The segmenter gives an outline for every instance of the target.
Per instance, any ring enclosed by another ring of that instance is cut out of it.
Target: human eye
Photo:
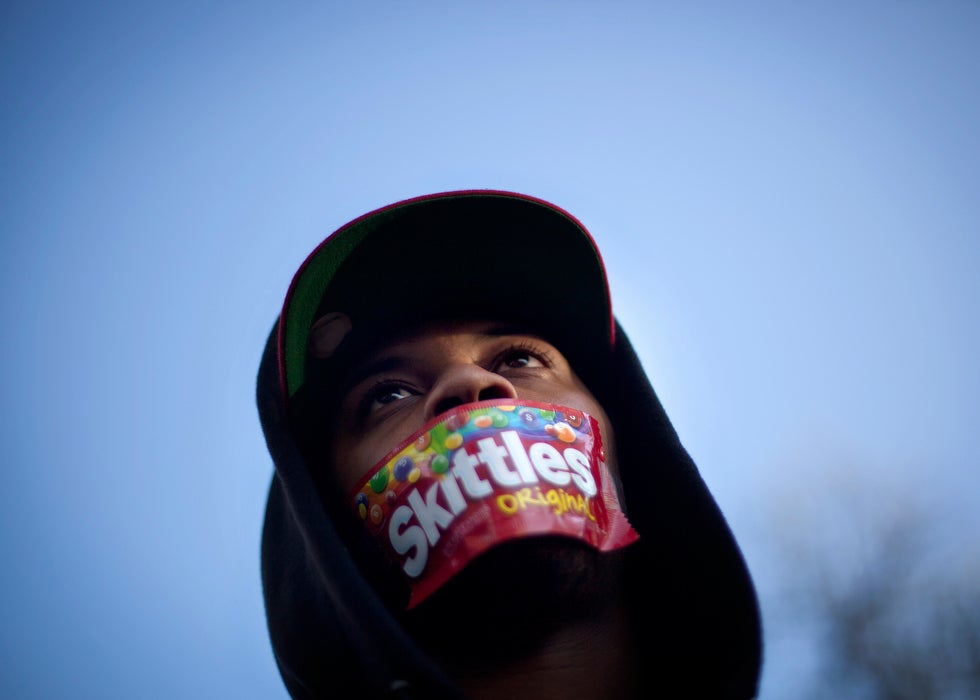
[[[550,352],[543,344],[527,341],[519,341],[500,353],[497,359],[496,366],[497,371],[504,369],[528,369],[549,368],[553,363]]]
[[[340,414],[352,431],[364,431],[400,412],[405,407],[415,405],[414,399],[422,393],[415,383],[401,376],[395,377],[389,376],[366,377],[352,386],[345,393],[340,405]]]
[[[365,391],[362,401],[362,406],[369,412],[385,406],[387,406],[410,397],[414,394],[409,388],[404,385],[388,381],[382,381],[372,386]]]

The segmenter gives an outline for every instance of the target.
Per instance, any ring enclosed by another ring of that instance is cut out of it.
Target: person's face
[[[547,402],[582,410],[597,418],[611,469],[616,469],[611,426],[605,412],[559,350],[535,334],[493,321],[436,321],[397,337],[353,364],[341,389],[339,409],[328,456],[342,493],[347,493],[392,449],[438,415],[454,407],[477,401],[509,398]]]
[[[343,499],[389,452],[445,411],[463,404],[492,399],[518,399],[557,404],[584,411],[597,420],[612,478],[619,482],[612,426],[603,408],[574,371],[560,350],[533,333],[496,321],[441,322],[426,323],[410,333],[401,334],[359,358],[345,375],[325,459]],[[601,553],[575,538],[544,536],[513,539],[483,553],[420,605],[404,613],[403,622],[411,634],[452,668],[465,669],[514,658],[548,638],[556,629],[588,617],[604,618],[610,606],[620,605],[622,552]],[[469,624],[460,631],[459,611],[467,610]],[[359,524],[352,512],[350,523]]]

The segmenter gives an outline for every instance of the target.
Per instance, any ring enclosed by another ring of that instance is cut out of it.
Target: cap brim
[[[284,400],[294,395],[308,377],[308,348],[311,325],[324,312],[339,311],[349,315],[356,330],[360,325],[406,319],[419,320],[465,316],[506,320],[528,326],[554,343],[577,368],[608,355],[613,345],[615,328],[604,265],[592,236],[575,217],[548,202],[521,194],[495,190],[466,190],[422,196],[383,207],[349,222],[323,241],[306,259],[294,277],[285,300],[279,324],[279,364]]]

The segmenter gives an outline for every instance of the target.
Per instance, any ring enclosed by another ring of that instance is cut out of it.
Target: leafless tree
[[[783,581],[781,605],[766,623],[777,632],[795,627],[811,631],[813,645],[818,651],[817,671],[798,693],[783,694],[770,687],[762,698],[796,697],[817,700],[980,700],[980,539],[975,518],[954,522],[955,516],[913,489],[862,478],[859,470],[849,469],[846,476],[782,490],[769,532],[777,541],[776,575]]]

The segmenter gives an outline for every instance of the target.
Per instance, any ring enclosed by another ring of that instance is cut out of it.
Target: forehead
[[[445,353],[452,351],[464,352],[474,350],[474,346],[491,343],[503,338],[518,337],[531,338],[551,344],[543,335],[523,325],[495,319],[441,319],[437,318],[401,326],[397,329],[354,328],[335,360],[331,361],[330,382],[337,398],[342,398],[348,391],[367,377],[417,364],[437,365],[445,361]]]
[[[521,324],[493,319],[460,320],[456,319],[434,319],[405,328],[375,340],[369,347],[364,348],[368,354],[377,354],[442,338],[449,339],[461,337],[491,338],[515,335],[531,336],[544,339],[542,335]]]
[[[523,337],[545,342],[556,352],[555,359],[560,361],[592,392],[603,387],[603,362],[588,354],[588,343],[575,344],[576,335],[556,339],[537,324],[512,318],[509,314],[451,315],[421,315],[378,318],[365,322],[354,321],[353,326],[335,354],[324,360],[309,359],[307,384],[298,403],[298,411],[321,412],[332,416],[349,392],[367,377],[405,367],[421,356],[417,350],[428,342],[452,339],[467,335],[484,339],[489,343],[504,337]],[[439,369],[429,364],[427,370]]]
[[[529,337],[546,341],[545,337],[523,325],[492,319],[470,320],[434,319],[363,341],[354,341],[350,360],[347,364],[347,373],[359,373],[358,368],[389,358],[429,351],[440,344],[449,346],[461,341],[473,342],[490,341],[500,338],[516,336]]]

